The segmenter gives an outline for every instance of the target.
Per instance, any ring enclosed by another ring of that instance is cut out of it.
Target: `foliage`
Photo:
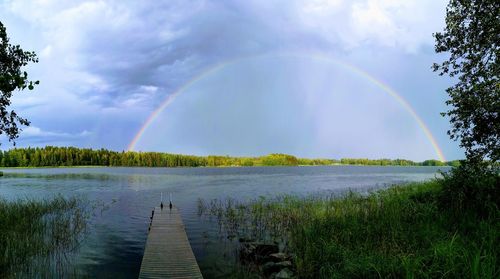
[[[386,159],[372,160],[365,158],[356,159],[352,158],[342,158],[340,162],[342,163],[340,164],[353,165],[382,165],[380,166],[387,165],[394,165],[407,166],[411,166],[416,165],[416,163],[412,161],[408,160],[398,159],[394,160]]]
[[[339,160],[331,159],[314,159],[302,158],[298,158],[298,165],[307,166],[311,166],[328,165],[339,164],[340,162]]]
[[[80,238],[85,231],[88,215],[80,199],[72,198],[68,199],[57,197],[51,200],[44,200],[40,201],[30,200],[7,201],[0,198],[0,278],[19,277],[52,277],[48,274],[44,276],[39,272],[49,272],[49,265],[54,265],[55,272],[61,276],[64,255],[79,244]]]
[[[449,59],[439,64],[434,64],[432,69],[442,75],[446,74],[452,77],[458,77],[458,82],[447,90],[450,99],[445,103],[452,107],[443,114],[449,117],[452,126],[448,133],[452,139],[461,140],[461,146],[465,148],[468,161],[480,162],[487,157],[494,163],[500,159],[500,84],[499,80],[500,72],[500,2],[496,0],[451,0],[446,10],[446,26],[443,32],[434,34],[436,41],[435,49],[437,53],[449,53]]]
[[[58,147],[48,146],[43,148],[17,148],[6,151],[0,151],[0,167],[37,167],[60,166],[118,166],[141,167],[203,167],[240,166],[266,166],[331,165],[337,164],[356,165],[399,166],[439,166],[456,164],[456,161],[444,163],[436,160],[427,160],[423,162],[416,162],[399,159],[394,160],[384,159],[377,160],[363,159],[343,159],[339,160],[327,159],[305,159],[285,154],[271,154],[266,156],[254,157],[206,156],[208,157],[154,152],[120,152],[103,149],[98,150],[72,147]]]
[[[222,232],[228,236],[279,242],[285,252],[295,254],[294,263],[300,278],[498,278],[500,274],[499,255],[500,238],[499,213],[497,208],[489,217],[481,219],[475,218],[474,212],[466,209],[462,212],[464,218],[459,219],[449,218],[452,213],[439,207],[439,200],[441,185],[437,180],[423,183],[391,188],[366,195],[357,194],[351,192],[340,198],[334,197],[302,197],[284,196],[272,199],[262,198],[247,202],[213,200],[209,202],[200,201],[200,214],[216,217]]]
[[[22,50],[20,46],[10,44],[5,27],[0,21],[0,134],[5,133],[11,142],[17,138],[21,129],[18,126],[19,124],[29,126],[30,122],[28,120],[17,115],[15,111],[9,111],[8,108],[11,104],[12,93],[16,90],[23,90],[27,88],[32,91],[35,85],[40,81],[29,81],[27,72],[20,69],[32,62],[37,63],[38,61],[35,53]]]
[[[443,173],[443,178],[439,181],[442,186],[442,191],[440,194],[440,206],[444,209],[450,209],[455,218],[460,218],[464,211],[473,212],[477,217],[482,218],[488,217],[496,213],[500,208],[500,177],[494,168],[489,168],[485,166],[480,166],[476,163],[470,163],[465,161],[458,167],[454,168],[448,173]]]
[[[267,166],[296,166],[298,165],[298,161],[296,157],[291,155],[283,154],[271,154],[261,158],[262,165]]]
[[[446,13],[446,26],[443,32],[434,34],[436,41],[435,49],[437,53],[449,53],[449,58],[440,64],[434,64],[433,69],[441,75],[447,75],[458,78],[457,83],[446,90],[450,98],[445,104],[452,107],[442,115],[450,117],[451,127],[448,133],[452,139],[456,140],[460,139],[460,146],[465,149],[467,160],[444,176],[441,182],[443,189],[440,200],[441,207],[452,210],[454,218],[462,219],[464,210],[472,212],[477,217],[484,218],[498,212],[500,192],[500,181],[498,163],[500,156],[500,47],[500,2],[493,0],[450,0]]]
[[[377,159],[357,158],[359,159],[353,158],[343,158],[340,160],[340,164],[347,165],[361,165],[384,166],[455,166],[459,164],[458,161],[453,161],[443,162],[436,160],[426,160],[422,162],[415,162],[410,160],[400,159],[393,159],[395,160],[387,159]]]
[[[44,148],[18,148],[7,151],[0,152],[0,166],[9,167],[34,167],[57,166],[128,166],[132,167],[136,166],[157,167],[190,167],[203,166],[207,165],[207,159],[203,157],[153,152],[119,152],[102,149],[97,150],[71,147],[56,147],[48,146]]]

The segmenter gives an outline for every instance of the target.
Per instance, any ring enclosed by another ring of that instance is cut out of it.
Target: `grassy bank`
[[[389,188],[369,195],[350,193],[342,197],[310,197],[306,198],[288,197],[281,197],[270,199],[261,198],[247,203],[238,203],[231,200],[200,202],[200,213],[216,217],[226,238],[239,237],[270,243],[275,241],[280,243],[280,250],[293,255],[295,273],[300,277],[307,278],[488,278],[498,278],[500,274],[499,260],[500,230],[498,209],[486,218],[479,218],[474,212],[466,211],[458,218],[440,205],[441,184],[435,181]]]
[[[88,214],[81,200],[75,198],[67,199],[59,197],[49,200],[29,200],[7,201],[0,198],[0,278],[21,277],[50,277],[56,274],[64,275],[64,265],[65,255],[78,245],[79,240],[85,230]]]

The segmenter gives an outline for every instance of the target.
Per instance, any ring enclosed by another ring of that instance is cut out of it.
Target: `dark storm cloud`
[[[103,105],[110,105],[122,102],[132,95],[141,86],[156,86],[162,91],[154,97],[162,98],[181,84],[212,64],[236,57],[273,51],[282,47],[288,39],[273,32],[272,28],[257,21],[254,15],[248,13],[236,5],[222,2],[193,5],[197,11],[187,16],[173,17],[164,6],[153,6],[133,11],[129,16],[132,21],[118,28],[109,28],[104,25],[86,32],[83,46],[80,52],[82,63],[81,68],[92,74],[103,78],[106,88],[105,92],[85,92],[98,96],[97,102]],[[179,10],[191,9],[188,4]]]

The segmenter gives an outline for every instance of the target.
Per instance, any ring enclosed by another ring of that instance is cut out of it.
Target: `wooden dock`
[[[188,240],[180,214],[176,207],[169,209],[167,205],[162,211],[160,207],[156,207],[153,215],[142,261],[140,271],[139,278],[203,278]]]

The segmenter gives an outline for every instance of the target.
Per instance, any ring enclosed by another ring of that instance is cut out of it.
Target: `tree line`
[[[339,162],[343,165],[363,165],[386,166],[459,166],[461,161],[456,160],[444,162],[437,160],[432,159],[419,162],[415,162],[410,160],[402,159],[378,159],[356,158],[342,158]]]
[[[459,161],[445,162],[434,160],[428,160],[421,162],[399,159],[380,159],[376,160],[344,158],[339,160],[333,159],[314,159],[298,158],[292,155],[282,154],[273,154],[257,157],[204,156],[175,154],[156,152],[140,152],[124,151],[120,152],[104,149],[96,149],[69,147],[60,147],[49,146],[42,148],[16,148],[5,151],[0,151],[0,167],[41,167],[74,166],[112,166],[135,167],[210,167],[233,166],[284,166],[313,165],[367,165],[390,166],[434,166],[455,165]]]

